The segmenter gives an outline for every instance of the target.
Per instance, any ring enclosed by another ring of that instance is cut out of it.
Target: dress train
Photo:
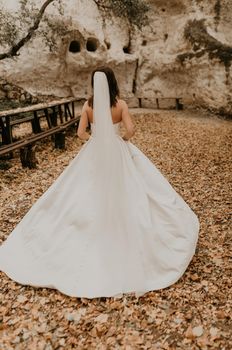
[[[195,252],[198,237],[199,223],[197,216],[156,167],[135,145],[122,139],[119,133],[119,123],[114,126],[116,145],[110,170],[105,175],[105,169],[102,169],[102,176],[97,176],[96,147],[93,124],[91,125],[92,135],[69,165],[50,187],[31,208],[0,247],[0,270],[4,272],[12,279],[20,284],[38,287],[54,288],[69,296],[92,298],[97,297],[115,297],[134,292],[138,297],[149,291],[165,288],[176,282],[186,270]]]

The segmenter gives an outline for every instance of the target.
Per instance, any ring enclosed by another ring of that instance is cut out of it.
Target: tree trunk
[[[45,11],[49,4],[55,1],[56,0],[46,0],[42,6],[41,7],[38,14],[35,19],[34,24],[29,29],[27,34],[14,45],[11,47],[9,51],[4,53],[0,54],[0,60],[2,60],[6,58],[11,58],[15,56],[18,56],[18,52],[31,38],[34,33],[38,28]]]

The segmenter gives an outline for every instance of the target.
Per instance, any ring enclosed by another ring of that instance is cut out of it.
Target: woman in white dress
[[[149,291],[165,288],[176,282],[186,270],[195,252],[198,238],[199,222],[196,215],[151,161],[135,146],[129,140],[134,133],[134,126],[125,101],[119,99],[119,90],[113,71],[107,67],[100,67],[92,73],[93,96],[84,104],[78,129],[78,136],[86,142],[80,151],[56,180],[31,208],[0,247],[0,270],[20,284],[57,289],[66,295],[86,298],[105,297],[119,297],[126,293],[134,292],[137,297]],[[122,138],[119,132],[119,125],[122,121],[126,131]],[[85,131],[89,121],[91,125],[91,136]]]

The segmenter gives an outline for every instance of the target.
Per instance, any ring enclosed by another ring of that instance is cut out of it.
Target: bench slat
[[[42,103],[36,104],[26,107],[21,107],[14,109],[2,111],[0,111],[0,118],[7,116],[11,116],[19,114],[19,113],[32,112],[36,110],[42,110],[45,108],[62,105],[66,103],[68,103],[78,101],[78,99],[73,97],[74,98],[68,98],[60,99],[56,101],[52,101],[47,103]]]
[[[44,131],[38,134],[34,135],[31,136],[23,140],[21,140],[11,143],[13,144],[5,145],[0,147],[0,156],[1,156],[12,151],[28,145],[47,137],[59,132],[64,131],[67,127],[72,125],[79,121],[80,117],[80,115],[78,115],[78,116],[66,122],[61,125],[54,127],[52,129]]]

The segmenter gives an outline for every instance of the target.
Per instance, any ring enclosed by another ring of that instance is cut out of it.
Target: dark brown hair
[[[119,90],[116,78],[114,73],[112,69],[106,66],[100,66],[93,71],[91,77],[91,85],[93,89],[93,83],[94,73],[98,71],[103,72],[105,73],[108,81],[110,97],[110,103],[111,107],[116,105],[117,101],[117,97],[119,97]],[[93,94],[88,100],[88,105],[93,108]]]

